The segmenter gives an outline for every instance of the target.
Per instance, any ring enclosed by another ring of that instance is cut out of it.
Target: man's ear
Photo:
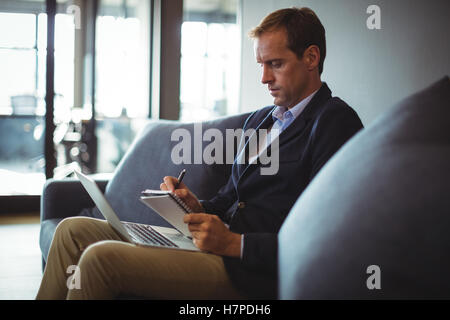
[[[308,70],[311,71],[316,68],[318,68],[318,67],[320,60],[320,50],[318,46],[316,45],[311,45],[305,50],[304,55],[305,62],[307,63]]]

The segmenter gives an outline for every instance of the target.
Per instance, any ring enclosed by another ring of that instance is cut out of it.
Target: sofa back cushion
[[[280,297],[284,299],[415,298],[450,298],[450,85],[449,78],[445,77],[430,87],[407,98],[386,112],[347,143],[323,168],[295,204],[280,231],[279,238],[279,259]]]
[[[150,122],[142,131],[134,141],[132,145],[117,167],[113,176],[106,188],[105,194],[112,207],[121,220],[164,226],[170,225],[151,209],[139,201],[140,192],[146,189],[158,189],[164,176],[177,176],[184,167],[187,171],[183,181],[200,199],[211,199],[227,181],[231,173],[231,164],[227,164],[225,160],[226,150],[226,129],[242,128],[248,113],[200,123],[182,123],[175,121],[166,121],[160,120]],[[223,158],[223,164],[218,163],[208,164],[204,161],[203,152],[206,146],[211,145],[215,140],[203,139],[202,135],[209,129],[218,129],[223,139]],[[190,147],[190,164],[186,163],[176,164],[184,154],[180,149],[182,145]],[[82,211],[81,214],[98,218],[103,218],[97,208]],[[176,129],[184,138],[174,137],[175,141],[171,141],[172,134]],[[191,141],[184,140],[190,136]],[[175,158],[171,155],[174,149]]]

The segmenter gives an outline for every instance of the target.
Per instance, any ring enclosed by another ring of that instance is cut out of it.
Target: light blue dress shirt
[[[270,130],[277,129],[279,135],[283,131],[298,117],[308,104],[314,96],[318,90],[317,90],[306,98],[301,101],[291,109],[287,109],[286,107],[277,106],[275,110],[273,111],[272,115],[274,122],[273,126]],[[273,139],[276,137],[272,137],[272,141]]]

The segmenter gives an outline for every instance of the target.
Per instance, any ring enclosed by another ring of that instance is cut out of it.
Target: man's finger
[[[177,195],[177,196],[181,198],[185,198],[188,194],[188,191],[185,189],[177,189],[172,192]]]
[[[202,223],[206,220],[209,215],[208,214],[200,213],[194,213],[192,214],[186,214],[184,217],[184,221],[185,223],[198,224]]]
[[[175,190],[175,186],[178,182],[178,180],[174,177],[169,176],[165,176],[163,179],[163,180],[166,185],[168,190],[173,191]]]
[[[201,230],[201,224],[194,224],[190,223],[192,224],[188,224],[188,228],[191,233],[196,232],[200,232]]]

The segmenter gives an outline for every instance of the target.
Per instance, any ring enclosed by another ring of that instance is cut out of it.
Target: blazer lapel
[[[276,107],[273,107],[271,110],[258,125],[255,129],[253,133],[249,138],[240,152],[236,160],[237,169],[239,178],[242,176],[247,169],[249,165],[249,146],[250,140],[258,138],[258,129],[267,129],[273,125],[272,113]],[[244,161],[242,161],[242,157],[244,157]]]
[[[316,116],[317,112],[322,105],[331,98],[331,91],[325,82],[323,82],[321,87],[299,116],[291,123],[291,125],[282,132],[279,137],[279,141],[280,159],[282,156],[281,151],[282,145],[291,140],[299,137],[309,121]],[[248,145],[251,138],[256,138],[257,130],[262,129],[268,129],[273,124],[272,113],[276,107],[274,107],[257,127],[255,132],[247,142],[240,155],[245,157],[244,164],[237,164],[238,168],[238,182],[249,169],[255,169],[260,166],[259,162],[250,166],[248,159]]]
[[[331,98],[331,92],[326,83],[323,83],[321,87],[299,116],[293,121],[293,123],[282,132],[279,137],[279,143],[280,147],[286,142],[299,136],[303,130],[306,126],[310,119],[314,118],[318,110],[318,108]]]

